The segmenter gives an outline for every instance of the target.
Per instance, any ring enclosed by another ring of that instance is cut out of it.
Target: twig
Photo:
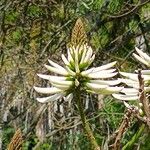
[[[124,118],[118,130],[117,137],[116,135],[115,143],[112,145],[109,146],[113,148],[113,150],[117,150],[120,149],[120,143],[122,136],[130,125],[130,123],[132,115],[132,110],[131,112],[128,108],[128,111],[125,113]]]

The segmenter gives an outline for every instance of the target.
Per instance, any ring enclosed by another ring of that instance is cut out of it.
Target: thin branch
[[[110,147],[114,148],[113,149],[113,150],[117,150],[120,149],[120,143],[123,135],[127,129],[130,125],[130,123],[132,115],[132,110],[131,112],[128,108],[128,110],[125,114],[122,122],[121,125],[120,124],[118,131],[117,129],[117,133],[116,131],[114,135],[116,135],[116,138],[114,144],[109,146]]]

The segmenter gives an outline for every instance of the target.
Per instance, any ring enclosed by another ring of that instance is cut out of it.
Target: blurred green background
[[[81,17],[85,27],[89,42],[96,54],[96,58],[93,66],[98,66],[113,61],[118,61],[117,68],[119,70],[132,72],[140,67],[144,67],[139,64],[132,58],[132,54],[135,50],[134,47],[137,46],[150,53],[150,0],[81,0],[77,1],[71,0],[0,0],[0,86],[1,90],[0,111],[0,143],[0,149],[5,150],[17,128],[21,128],[24,136],[23,150],[33,149],[42,150],[81,150],[90,149],[88,140],[83,133],[79,116],[74,103],[70,104],[66,102],[56,102],[45,105],[38,103],[35,98],[36,94],[33,89],[33,85],[40,85],[47,86],[47,82],[39,79],[36,74],[39,73],[45,73],[46,69],[43,67],[47,60],[51,59],[62,64],[61,57],[62,53],[67,54],[66,45],[70,40],[71,31],[77,19]],[[99,144],[106,149],[112,149],[108,146],[113,143],[113,140],[108,143],[107,140],[118,128],[124,116],[125,108],[122,102],[116,101],[110,96],[104,97],[100,95],[91,96],[84,93],[83,98],[85,101],[85,112],[89,119],[96,138]],[[150,150],[150,135],[148,130],[145,130],[130,149]],[[136,119],[132,119],[130,126],[121,140],[121,145],[125,145],[139,129],[140,123]]]

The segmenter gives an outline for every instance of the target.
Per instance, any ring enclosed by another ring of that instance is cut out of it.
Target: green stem
[[[78,87],[75,92],[75,96],[78,108],[82,123],[85,134],[86,133],[89,140],[92,146],[93,150],[100,150],[100,148],[96,141],[96,140],[91,129],[90,128],[89,124],[84,113],[84,109],[83,104],[81,100],[81,92],[79,87]]]
[[[133,149],[133,146],[135,143],[139,138],[143,132],[145,127],[145,124],[142,124],[140,128],[134,135],[130,141],[121,149],[124,150],[129,150]]]

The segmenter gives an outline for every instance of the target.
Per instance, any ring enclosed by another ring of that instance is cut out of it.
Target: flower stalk
[[[83,102],[82,104],[81,97],[81,90],[79,86],[75,91],[75,98],[77,105],[80,117],[81,117],[82,124],[85,134],[86,132],[87,137],[89,140],[91,144],[92,149],[95,150],[100,150],[100,147],[97,142],[95,138],[91,129],[90,128],[89,123],[86,118],[84,111]]]

